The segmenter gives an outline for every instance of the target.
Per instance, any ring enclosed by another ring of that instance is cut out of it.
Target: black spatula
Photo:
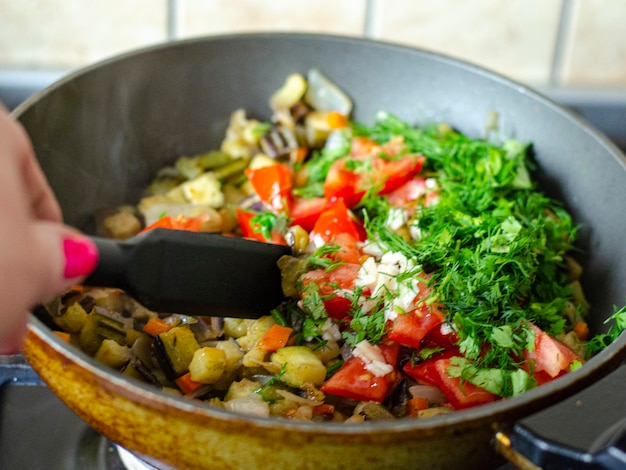
[[[229,317],[256,318],[267,314],[284,299],[281,287],[281,278],[277,262],[280,257],[291,253],[290,247],[213,234],[163,229],[154,229],[124,241],[93,237],[100,253],[99,263],[95,270],[85,281],[85,285],[121,288],[148,308],[160,312]]]

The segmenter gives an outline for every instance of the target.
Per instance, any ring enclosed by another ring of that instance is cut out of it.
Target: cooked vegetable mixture
[[[528,144],[512,140],[497,142],[470,138],[442,124],[417,129],[388,113],[380,113],[372,126],[350,121],[352,104],[347,95],[315,69],[306,76],[293,74],[269,100],[273,113],[270,123],[253,120],[242,110],[234,111],[221,148],[198,156],[184,156],[157,175],[141,203],[96,214],[100,234],[122,239],[155,227],[233,234],[266,242],[292,245],[295,254],[279,260],[286,300],[268,315],[256,320],[197,317],[150,312],[119,290],[80,286],[44,306],[63,338],[125,375],[151,383],[163,389],[249,415],[354,422],[405,417],[422,418],[488,403],[525,392],[580,367],[588,356],[609,342],[615,331],[589,342],[586,318],[588,307],[578,280],[582,270],[571,256],[577,228],[561,205],[538,191],[531,179],[532,162],[528,157]]]

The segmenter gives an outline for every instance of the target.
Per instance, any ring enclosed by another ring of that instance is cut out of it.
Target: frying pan
[[[626,165],[624,157],[607,139],[577,117],[527,87],[470,64],[425,51],[361,39],[303,34],[255,34],[202,38],[166,44],[123,55],[76,72],[30,99],[14,112],[32,138],[39,160],[64,210],[67,223],[88,231],[90,216],[96,209],[136,201],[154,173],[180,155],[198,153],[218,146],[232,111],[243,107],[251,117],[269,118],[268,97],[281,85],[288,74],[317,68],[353,97],[355,118],[370,124],[379,110],[386,110],[416,125],[444,121],[470,136],[483,137],[488,116],[497,111],[499,128],[491,137],[511,137],[532,142],[540,182],[548,195],[562,199],[580,225],[580,261],[586,270],[582,281],[592,308],[590,327],[592,334],[608,330],[605,320],[626,300],[626,253],[622,241],[626,226],[621,203],[626,200]],[[181,468],[490,468],[503,463],[491,443],[496,431],[580,391],[618,367],[626,351],[625,335],[578,370],[515,398],[461,412],[424,419],[351,424],[299,422],[241,416],[161,392],[115,373],[55,337],[43,322],[33,316],[24,348],[25,356],[54,393],[96,430],[133,452]]]

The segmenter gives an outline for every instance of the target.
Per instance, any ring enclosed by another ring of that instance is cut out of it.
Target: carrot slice
[[[418,397],[408,399],[407,406],[407,410],[408,414],[412,417],[417,417],[419,411],[429,408],[429,403],[427,399]]]
[[[575,325],[573,329],[573,330],[578,337],[581,341],[586,341],[588,337],[589,333],[589,329],[587,323],[583,321],[578,321]]]
[[[282,347],[287,345],[291,336],[293,329],[289,327],[274,324],[266,331],[257,344],[258,347],[269,352],[273,352]]]
[[[70,342],[70,334],[65,332],[59,331],[53,331],[54,334],[58,337],[64,341],[68,343]]]
[[[335,411],[335,406],[331,404],[321,404],[313,406],[313,414],[320,415],[333,415]]]
[[[154,317],[149,320],[143,328],[143,331],[154,337],[158,335],[166,332],[172,329],[173,325],[168,323],[162,319],[158,317]]]
[[[338,129],[343,128],[348,126],[348,120],[346,116],[336,111],[333,111],[328,114],[327,119],[328,124],[331,129]]]
[[[200,382],[194,381],[191,377],[190,371],[176,379],[175,382],[181,390],[182,392],[186,394],[190,393],[194,391],[204,384]]]

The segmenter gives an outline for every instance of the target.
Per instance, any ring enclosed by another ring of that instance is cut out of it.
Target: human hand
[[[29,138],[21,125],[14,121],[0,102],[0,354],[14,353],[18,350],[25,335],[29,309],[37,303],[48,299],[79,281],[95,267],[98,257],[97,250],[91,241],[74,229],[63,224],[61,209],[35,157]]]

